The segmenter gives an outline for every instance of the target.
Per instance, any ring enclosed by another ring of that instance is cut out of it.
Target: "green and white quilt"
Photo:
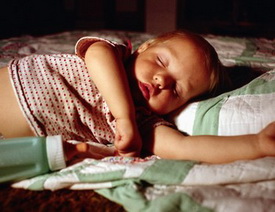
[[[95,191],[112,200],[123,205],[126,210],[131,211],[212,211],[275,211],[275,158],[265,158],[249,161],[240,161],[233,163],[221,165],[198,164],[192,161],[178,161],[159,159],[156,157],[152,157],[144,159],[132,158],[111,157],[100,160],[87,159],[77,164],[57,172],[36,177],[15,183],[14,187],[36,190],[50,189],[51,190],[64,189],[97,189]]]

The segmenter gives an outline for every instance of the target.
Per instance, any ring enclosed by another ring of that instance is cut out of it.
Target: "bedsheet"
[[[39,176],[13,184],[14,187],[35,190],[48,190],[69,189],[76,190],[93,189],[111,200],[123,205],[127,211],[262,211],[275,211],[275,158],[269,157],[247,161],[239,161],[232,163],[220,165],[214,165],[199,163],[192,161],[182,161],[166,160],[153,156],[144,159],[140,158],[132,158],[110,157],[99,160],[87,159],[57,172]],[[251,84],[234,91],[232,95],[225,94],[216,98],[223,97],[221,103],[228,103],[239,98],[257,95],[258,101],[269,108],[260,109],[270,115],[265,123],[271,121],[274,116],[274,88],[275,48],[275,40],[269,40],[261,38],[240,38],[210,35],[203,35],[216,49],[223,64],[230,66],[243,66],[255,68],[267,73],[252,82],[253,92],[247,93],[247,89]],[[5,66],[11,58],[22,57],[32,54],[67,53],[74,53],[74,43],[81,37],[89,35],[103,37],[117,41],[128,39],[132,41],[134,49],[144,41],[154,36],[152,34],[118,31],[73,31],[39,37],[25,36],[0,40],[0,67]],[[197,110],[199,104],[203,106],[204,102],[199,102],[193,107],[193,112],[187,114],[194,114],[192,120],[185,118],[177,124],[183,126],[182,130],[186,131],[190,130],[190,134],[193,134],[193,130],[201,127],[194,127],[194,117],[198,117]],[[216,117],[212,134],[219,134],[220,124]],[[269,90],[261,93],[254,92],[257,86],[266,88],[266,84]],[[224,113],[219,106],[217,118]],[[240,105],[236,104],[236,111],[242,112]],[[255,107],[247,103],[250,101],[245,101],[247,108]],[[261,125],[251,131],[255,131],[264,126]],[[227,108],[234,108],[232,103]],[[207,133],[209,129],[201,128]],[[179,113],[183,114],[188,110],[184,110]],[[197,120],[195,124],[201,124]],[[250,117],[255,117],[255,114]]]

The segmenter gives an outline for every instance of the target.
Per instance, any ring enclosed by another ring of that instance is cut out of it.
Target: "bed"
[[[269,157],[246,161],[237,161],[232,163],[220,165],[213,165],[191,161],[178,161],[161,159],[155,156],[144,158],[134,158],[108,157],[101,160],[87,159],[57,172],[47,174],[24,180],[11,184],[2,184],[0,192],[0,207],[6,211],[26,210],[37,211],[55,210],[62,211],[68,210],[79,211],[91,210],[96,211],[253,211],[275,211],[275,158]],[[230,135],[248,133],[256,133],[266,125],[275,120],[275,40],[268,40],[264,38],[248,38],[207,35],[203,35],[216,49],[223,64],[228,66],[243,67],[261,72],[261,75],[244,85],[213,98],[192,103],[173,114],[168,118],[175,122],[179,129],[192,135],[203,134]],[[131,39],[134,49],[142,42],[152,37],[152,34],[134,32],[114,31],[72,31],[38,37],[24,36],[0,40],[0,67],[7,65],[9,60],[16,57],[21,57],[32,54],[67,53],[74,53],[74,44],[80,37],[90,35],[103,37],[117,41]],[[237,67],[234,75],[240,75]]]

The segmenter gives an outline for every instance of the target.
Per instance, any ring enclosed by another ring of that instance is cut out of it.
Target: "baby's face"
[[[210,73],[206,66],[205,57],[197,45],[188,39],[177,38],[173,38],[163,43],[159,43],[149,47],[149,48],[140,51],[135,61],[132,65],[132,69],[138,90],[137,92],[141,92],[147,104],[151,110],[158,114],[165,114],[169,113],[183,105],[193,98],[198,96],[208,91],[210,83]]]

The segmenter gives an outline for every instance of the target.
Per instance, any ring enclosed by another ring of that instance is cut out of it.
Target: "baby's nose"
[[[154,80],[156,87],[158,87],[160,89],[167,89],[171,87],[173,83],[173,81],[171,77],[167,75],[163,74],[157,74],[154,76]]]

